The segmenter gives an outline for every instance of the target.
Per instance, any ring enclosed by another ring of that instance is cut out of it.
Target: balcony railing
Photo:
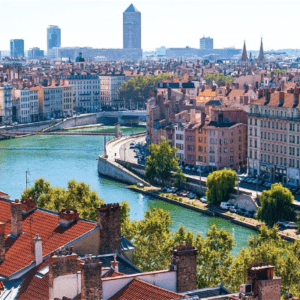
[[[300,121],[300,116],[293,117],[283,116],[279,116],[266,114],[258,113],[247,113],[247,116],[250,117],[255,117],[271,119],[275,119],[291,121]]]

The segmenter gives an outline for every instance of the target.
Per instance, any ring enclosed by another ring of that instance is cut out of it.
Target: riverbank
[[[252,230],[259,231],[259,228],[264,224],[259,221],[251,218],[243,217],[239,215],[232,213],[228,211],[224,212],[219,208],[214,206],[210,206],[205,204],[198,200],[193,200],[186,197],[178,197],[178,200],[167,197],[168,194],[163,195],[162,193],[159,193],[159,189],[152,187],[148,187],[140,188],[136,186],[127,186],[128,189],[144,194],[148,196],[156,198],[160,200],[193,210],[209,216],[215,216],[229,220],[231,223],[239,225]],[[286,233],[278,232],[282,239],[287,240],[285,241],[293,242],[300,239],[299,233],[297,230],[288,229]],[[295,235],[295,230],[297,233]]]

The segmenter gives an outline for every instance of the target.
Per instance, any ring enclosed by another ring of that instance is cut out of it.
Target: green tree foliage
[[[89,185],[82,182],[78,182],[74,179],[69,180],[67,189],[59,187],[51,187],[51,183],[41,178],[35,180],[34,185],[26,190],[23,191],[21,197],[24,198],[30,197],[36,200],[39,207],[41,207],[56,211],[66,208],[73,208],[77,209],[80,213],[80,217],[88,219],[95,221],[97,220],[97,207],[101,206],[104,202],[104,200],[99,198],[95,190],[91,191]]]
[[[273,224],[279,220],[293,220],[294,218],[293,205],[294,197],[290,191],[286,188],[280,184],[276,183],[271,186],[270,190],[264,190],[259,198],[260,200],[261,206],[258,210],[257,218],[267,223],[268,225],[273,226]]]
[[[133,77],[127,82],[123,83],[118,91],[119,98],[125,101],[126,107],[132,105],[132,108],[136,108],[138,104],[140,106],[145,106],[146,101],[149,97],[150,92],[154,91],[157,87],[158,84],[161,79],[164,80],[168,78],[175,76],[170,73],[162,73],[158,75],[151,75],[146,77],[141,75]]]
[[[130,218],[130,207],[128,202],[123,200],[120,208],[120,212],[121,230],[121,234],[125,236],[127,239],[132,240],[134,239],[137,233],[137,221],[131,221]]]
[[[267,262],[275,267],[275,276],[282,278],[282,296],[285,296],[288,292],[292,292],[294,296],[299,297],[300,285],[300,252],[299,248],[300,242],[288,243],[282,240],[278,234],[277,235],[278,229],[275,225],[273,228],[269,228],[264,224],[260,229],[258,236],[254,237],[254,235],[248,242],[248,249],[242,249],[234,261],[228,274],[230,284],[228,286],[232,292],[238,292],[241,284],[247,283],[247,279],[245,276],[248,266],[253,263],[260,262]]]
[[[234,189],[236,181],[238,180],[236,172],[232,170],[224,169],[223,170],[215,171],[210,174],[207,178],[207,183],[206,181],[207,189],[206,194],[208,203],[214,205],[218,205],[222,202],[230,200],[229,199],[230,193],[232,193]]]
[[[229,84],[233,83],[234,79],[229,75],[225,76],[224,74],[220,73],[215,73],[211,74],[206,74],[204,75],[204,79],[205,79],[207,84],[211,84],[213,81],[217,84],[220,84],[221,82],[225,82],[225,84]]]
[[[170,230],[170,227],[172,223],[169,213],[160,208],[153,208],[152,211],[147,210],[144,215],[144,219],[137,223],[137,233],[134,239],[134,244],[136,247],[134,258],[134,264],[136,265],[144,271],[148,271],[165,269],[170,263],[170,251],[172,244],[172,234]]]
[[[198,287],[201,288],[209,287],[219,285],[222,280],[225,284],[229,284],[229,280],[228,275],[231,266],[233,262],[233,257],[231,254],[234,245],[233,238],[230,233],[222,229],[218,230],[215,224],[213,224],[210,230],[206,233],[206,237],[204,239],[199,233],[196,238],[197,260],[197,275]]]
[[[178,159],[176,156],[177,148],[170,146],[169,142],[164,139],[163,138],[159,145],[155,144],[151,144],[148,148],[151,154],[147,157],[145,175],[146,179],[150,181],[154,181],[154,179],[158,179],[162,186],[171,179],[172,175],[172,170],[179,170],[179,164]]]
[[[182,169],[179,166],[177,170],[177,171],[173,173],[174,183],[173,181],[174,186],[178,187],[179,188],[180,188],[182,183],[185,182],[186,182],[186,178],[184,174],[183,173]]]

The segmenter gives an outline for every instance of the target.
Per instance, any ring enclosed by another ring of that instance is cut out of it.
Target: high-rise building
[[[131,4],[126,10],[123,14],[123,48],[126,49],[136,48],[141,49],[141,13]]]
[[[200,49],[211,49],[209,50],[213,49],[213,38],[208,37],[204,37],[200,39]]]
[[[48,29],[47,27],[47,54],[49,57],[49,50],[54,48],[57,47],[61,47],[61,30],[58,26],[54,25],[50,25]]]
[[[10,56],[13,57],[24,57],[24,40],[22,39],[13,39],[11,40],[10,41]]]
[[[44,51],[37,47],[33,47],[35,48],[30,48],[32,49],[28,50],[28,58],[31,59],[38,59],[44,57]]]

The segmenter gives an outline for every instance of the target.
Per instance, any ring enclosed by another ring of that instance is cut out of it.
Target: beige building
[[[63,110],[64,116],[72,116],[73,114],[73,98],[74,100],[73,91],[73,86],[68,85],[64,85],[63,88]]]
[[[261,178],[267,181],[273,182],[273,181],[285,183],[292,186],[299,186],[300,182],[300,119],[299,90],[290,90],[286,92],[276,92],[272,93],[268,92],[265,97],[251,103],[249,108],[248,121],[248,172],[253,175],[257,175]]]

